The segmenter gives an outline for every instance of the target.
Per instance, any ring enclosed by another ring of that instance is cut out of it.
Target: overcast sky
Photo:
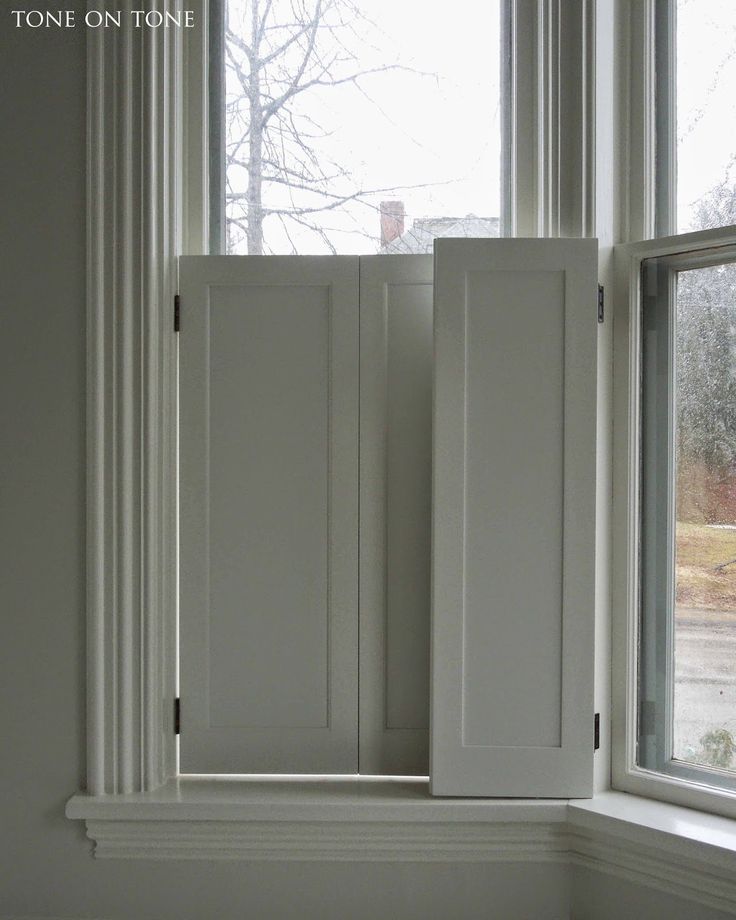
[[[318,122],[334,133],[318,144],[325,154],[348,166],[361,188],[404,187],[370,197],[371,206],[353,205],[350,214],[367,231],[378,236],[380,198],[402,198],[408,211],[407,228],[415,216],[497,216],[499,212],[500,154],[499,85],[499,0],[453,0],[452,4],[432,4],[422,0],[361,0],[361,10],[377,27],[363,29],[364,41],[353,44],[361,70],[397,63],[418,72],[398,70],[367,76],[360,82],[372,102],[349,85],[306,92],[302,99]],[[341,252],[375,252],[375,244],[358,235],[334,235]],[[278,228],[272,220],[266,234],[278,250]],[[324,219],[331,225],[354,226],[333,213]],[[321,250],[303,236],[304,252]],[[233,14],[243,0],[229,0]]]
[[[678,179],[678,231],[691,229],[692,204],[715,185],[724,180],[736,150],[736,2],[732,0],[678,0],[677,15]],[[731,167],[730,180],[736,182],[736,171]]]

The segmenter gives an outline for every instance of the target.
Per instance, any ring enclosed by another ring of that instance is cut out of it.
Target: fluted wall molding
[[[589,237],[595,234],[595,0],[580,0],[576,4],[560,0],[504,0],[504,24],[509,51],[509,62],[504,72],[507,108],[504,117],[504,217],[506,235],[540,237]]]
[[[172,325],[179,186],[179,105],[176,92],[181,37],[177,29],[132,28],[132,0],[90,3],[90,9],[122,11],[122,28],[88,29],[87,342],[87,596],[88,792],[95,795],[156,789],[176,768],[173,730],[174,656],[165,653],[175,642],[175,338]],[[177,11],[181,0],[158,0],[147,8]]]

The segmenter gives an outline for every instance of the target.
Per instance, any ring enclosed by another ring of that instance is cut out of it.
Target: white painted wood
[[[595,71],[595,2],[584,0],[575,4],[557,0],[509,0],[509,40],[510,67],[508,113],[510,151],[508,155],[510,194],[510,213],[505,215],[505,236],[591,236],[595,225],[594,149],[595,113],[594,79]]]
[[[360,772],[366,774],[428,775],[432,387],[433,341],[432,256],[384,256],[360,257],[361,360],[360,464]]]
[[[210,17],[209,0],[187,0],[186,8],[194,13],[195,28],[182,30],[183,79],[181,89],[183,98],[182,115],[182,153],[184,158],[183,173],[185,177],[181,190],[182,228],[181,254],[198,255],[209,253],[210,231],[209,169],[210,146],[209,141],[209,41]]]
[[[604,793],[586,801],[434,799],[428,794],[426,782],[369,782],[353,779],[286,782],[274,779],[251,781],[181,777],[152,794],[109,797],[76,796],[67,804],[67,816],[86,820],[88,836],[95,841],[96,858],[335,861],[535,863],[552,861],[590,868],[626,882],[634,882],[667,892],[701,906],[736,912],[736,833],[731,821],[621,793]]]
[[[155,788],[176,770],[172,723],[175,682],[175,400],[175,344],[171,319],[178,243],[175,201],[180,175],[176,125],[179,115],[174,76],[180,65],[177,30],[91,29],[88,34],[87,397],[87,604],[88,788],[99,795]],[[117,10],[128,20],[135,4],[129,1],[101,6]],[[175,3],[163,2],[161,9],[174,8]]]
[[[435,249],[435,387],[434,404],[431,782],[436,795],[543,796],[591,796],[592,790],[593,738],[593,636],[595,589],[595,530],[597,283],[597,243],[593,240],[438,240]]]
[[[621,204],[615,164],[616,139],[619,131],[617,110],[618,102],[615,79],[619,62],[618,17],[620,5],[612,0],[596,3],[595,92],[595,152],[596,236],[599,242],[598,280],[605,290],[605,322],[599,326],[597,370],[597,472],[595,644],[595,712],[600,714],[600,746],[594,757],[594,792],[610,788],[610,721],[611,699],[610,679],[611,589],[611,539],[612,370],[614,312],[613,307],[613,241],[618,238]]]
[[[309,822],[323,820],[342,823],[387,822],[463,825],[563,822],[568,804],[565,800],[441,799],[430,796],[427,779],[342,776],[313,776],[287,777],[270,775],[257,777],[178,776],[152,793],[110,797],[97,797],[81,794],[69,800],[66,813],[73,818],[141,820],[174,820],[178,815],[183,819],[218,822],[240,821]]]
[[[619,239],[632,240],[651,238],[655,233],[656,175],[656,117],[655,102],[656,73],[655,34],[656,0],[642,0],[636,3],[619,4],[619,22],[621,57],[619,90],[620,122],[622,134],[619,163],[619,181],[622,225]]]
[[[555,824],[474,825],[466,826],[407,824],[394,821],[366,823],[357,827],[321,820],[314,822],[302,822],[298,826],[269,823],[259,826],[249,822],[234,822],[220,827],[214,836],[210,822],[180,821],[136,822],[87,822],[88,836],[95,840],[95,858],[202,859],[257,861],[401,862],[476,863],[518,863],[567,862],[567,842],[564,832]]]
[[[274,780],[248,781],[183,778],[146,800],[134,796],[108,801],[78,795],[67,804],[68,816],[87,819],[89,836],[96,841],[95,856],[102,858],[133,858],[134,854],[155,859],[184,858],[259,860],[422,862],[529,862],[567,861],[566,802],[520,801],[438,800],[429,795],[426,781],[368,781],[349,778],[292,782]]]
[[[180,744],[181,772],[347,772],[357,772],[358,636],[358,260],[354,257],[230,257],[187,257],[180,260],[181,331],[180,336],[181,592],[180,596],[182,725]]]
[[[568,807],[568,828],[574,864],[592,868],[626,882],[636,882],[690,901],[702,908],[707,907],[736,913],[736,829],[733,821],[623,793],[606,792],[586,801],[571,802]]]

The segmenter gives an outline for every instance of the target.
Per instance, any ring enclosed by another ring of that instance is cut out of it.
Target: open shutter
[[[435,245],[435,393],[434,397],[431,787],[434,795],[586,797],[592,795],[594,730],[593,673],[596,422],[597,242],[592,240],[438,240]]]
[[[372,774],[428,775],[430,598],[431,442],[433,335],[432,257],[428,255],[375,255],[360,258],[361,368],[360,471],[360,773]]]
[[[353,257],[227,257],[186,257],[180,260],[181,329],[180,334],[181,772],[357,772],[358,650],[358,259]]]

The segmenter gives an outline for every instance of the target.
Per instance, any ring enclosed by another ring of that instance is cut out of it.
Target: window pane
[[[226,240],[222,250],[232,253],[315,253],[430,252],[436,236],[499,236],[500,145],[500,1],[457,0],[452,8],[411,0],[226,0],[224,21],[224,133]]]
[[[680,232],[736,224],[736,134],[736,4],[729,0],[677,0],[676,7],[676,188],[677,216],[670,226]]]
[[[736,769],[733,744],[736,737],[736,336],[736,267],[731,264],[680,272],[677,277],[675,396],[676,490],[675,641],[673,757],[710,766]]]
[[[726,773],[710,775],[705,781],[729,785],[728,774],[736,771],[736,462],[736,263],[716,263],[717,255],[693,254],[645,262],[643,275],[642,368],[642,501],[639,763],[648,768],[692,778],[696,767],[716,768]]]

